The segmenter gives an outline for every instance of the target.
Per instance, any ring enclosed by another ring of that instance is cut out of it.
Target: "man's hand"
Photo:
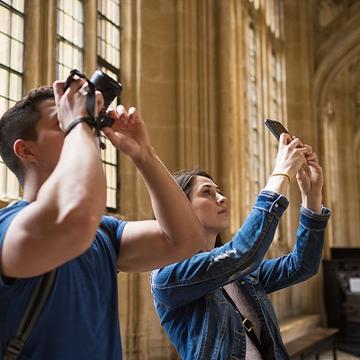
[[[53,85],[58,117],[61,128],[65,131],[70,123],[77,118],[83,117],[87,117],[88,115],[86,104],[88,94],[87,91],[87,84],[83,78],[77,78],[72,81],[68,89],[64,93],[64,81],[55,81]],[[95,92],[95,104],[94,115],[97,116],[99,111],[103,106],[104,102],[102,94],[98,91]]]
[[[296,176],[298,182],[302,197],[303,205],[308,208],[316,212],[321,212],[322,195],[323,179],[323,174],[321,166],[319,165],[317,155],[313,153],[307,156],[306,155],[307,162],[299,171]]]

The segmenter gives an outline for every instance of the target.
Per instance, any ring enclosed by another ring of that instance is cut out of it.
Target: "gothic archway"
[[[330,246],[359,246],[357,237],[360,231],[360,216],[359,167],[359,148],[356,139],[360,126],[359,122],[358,85],[360,77],[360,26],[355,24],[360,24],[360,13],[358,12],[350,19],[334,32],[321,46],[318,52],[319,64],[316,71],[314,85],[315,107],[314,112],[320,133],[323,166],[325,175],[325,182],[326,200],[334,212],[330,222],[326,252],[328,254]]]

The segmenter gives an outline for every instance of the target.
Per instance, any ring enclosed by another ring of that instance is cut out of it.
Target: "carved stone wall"
[[[360,2],[354,0],[121,0],[121,62],[123,90],[122,101],[126,106],[136,105],[148,126],[155,149],[171,171],[196,165],[208,169],[231,200],[231,225],[223,239],[229,239],[245,218],[255,198],[271,171],[277,143],[264,129],[263,122],[265,117],[281,120],[292,132],[311,144],[320,157],[325,173],[325,203],[334,210],[327,233],[325,256],[329,254],[330,246],[359,246],[360,220]],[[141,274],[120,274],[119,279],[120,316],[125,360],[157,360],[178,358],[160,327],[150,296],[149,273]],[[26,1],[27,26],[33,30],[27,33],[26,59],[25,89],[51,82],[55,77],[56,1]],[[321,270],[311,281],[271,295],[272,300],[280,320],[309,313],[323,314]],[[152,218],[150,201],[140,176],[127,158],[121,157],[121,178],[120,213],[129,220]],[[291,205],[284,216],[267,257],[279,256],[291,250],[298,221],[300,198],[296,184],[292,184],[290,191]],[[89,31],[85,40],[85,73],[91,73],[96,65],[96,36]],[[89,28],[96,27],[96,0],[84,1]]]
[[[311,144],[319,155],[326,177],[324,202],[334,210],[327,236],[325,255],[331,245],[358,246],[359,221],[360,149],[359,116],[360,111],[359,68],[360,11],[358,1],[246,0],[147,1],[135,0],[122,0],[122,62],[125,103],[137,105],[149,126],[155,148],[170,170],[198,165],[209,170],[231,199],[231,228],[223,237],[228,239],[242,222],[250,208],[256,194],[264,184],[271,170],[277,144],[263,128],[263,117],[272,117],[283,121],[292,132]],[[120,313],[125,354],[125,359],[177,359],[176,355],[159,326],[149,293],[149,274],[132,274],[120,276]],[[280,319],[310,313],[323,314],[321,272],[315,278],[303,284],[272,295],[272,300]],[[124,159],[121,166],[122,186],[122,213],[133,219],[151,216],[150,204],[140,178],[131,164]],[[274,257],[288,252],[292,246],[297,225],[300,200],[297,186],[292,183],[290,193],[291,205],[282,221],[268,256]]]
[[[360,48],[359,44],[360,34],[360,2],[352,1],[340,7],[329,2],[329,9],[327,13],[332,13],[331,21],[326,22],[326,26],[318,26],[320,36],[318,36],[315,57],[317,63],[314,85],[315,116],[322,136],[321,143],[324,160],[324,168],[326,175],[326,195],[329,203],[333,210],[333,215],[331,219],[326,250],[328,256],[330,246],[359,246],[359,240],[358,236],[360,228],[359,207],[360,201],[359,186],[359,161],[357,148],[359,129],[358,94],[360,73],[359,62]],[[317,12],[321,14],[321,7]]]

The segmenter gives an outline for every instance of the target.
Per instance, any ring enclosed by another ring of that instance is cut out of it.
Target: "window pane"
[[[0,162],[0,196],[1,198],[5,198],[7,193],[6,189],[7,175],[8,170],[3,162]]]
[[[21,98],[22,90],[22,78],[18,75],[14,74],[10,74],[10,79],[9,86],[10,84],[9,91],[9,98],[15,101],[19,100]]]
[[[2,114],[7,110],[9,106],[8,103],[8,99],[4,98],[5,97],[0,96],[0,114]]]
[[[9,72],[4,69],[0,68],[0,95],[6,97],[8,96],[8,84]]]
[[[17,14],[12,14],[11,25],[11,36],[16,39],[20,41],[23,41],[24,31],[24,27],[23,29],[24,24],[23,17],[22,17]]]
[[[10,38],[7,36],[1,33],[0,34],[0,50],[1,48],[0,55],[0,62],[2,65],[9,66],[9,58],[10,58],[9,54],[10,42]]]
[[[23,44],[15,40],[11,40],[10,59],[10,67],[18,72],[22,72],[23,70]]]
[[[23,54],[24,24],[24,0],[14,0],[12,1],[2,1],[0,4],[0,62],[1,66],[0,71],[0,116],[17,101],[21,98],[22,94],[23,74]],[[16,177],[6,167],[0,158],[0,198],[13,200],[19,197],[19,186]],[[5,2],[9,6],[4,5]]]
[[[0,6],[0,19],[1,17],[0,26],[0,32],[2,32],[6,34],[9,34],[10,32],[10,11],[6,8],[2,6]]]
[[[98,66],[102,71],[106,73],[111,77],[119,81],[120,71],[120,5],[119,1],[109,0],[98,0],[97,25],[97,44]],[[118,168],[118,158],[116,150],[107,139],[106,141],[107,147],[102,155],[107,183],[107,208],[118,210],[118,193],[119,189],[117,189],[119,181]],[[117,104],[117,98],[112,104],[115,108]]]
[[[13,8],[23,13],[24,13],[24,0],[13,0],[12,3]]]
[[[83,67],[83,46],[84,42],[83,37],[84,26],[83,21],[83,2],[79,0],[58,0],[57,5],[57,73],[57,77],[62,79],[67,77],[71,69],[76,68],[82,72]]]

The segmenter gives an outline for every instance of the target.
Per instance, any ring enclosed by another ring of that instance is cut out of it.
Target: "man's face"
[[[38,162],[39,169],[43,172],[47,173],[48,177],[52,172],[58,163],[64,140],[64,133],[61,129],[58,121],[55,103],[55,99],[50,99],[40,102],[39,109],[41,113],[41,117],[36,127],[37,133],[37,140],[33,142],[32,146],[33,152]]]

